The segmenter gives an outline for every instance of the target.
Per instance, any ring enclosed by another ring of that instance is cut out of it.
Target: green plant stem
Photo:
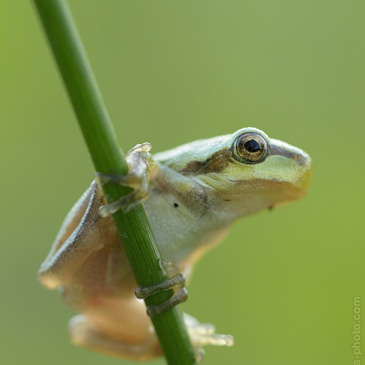
[[[66,3],[61,0],[33,0],[39,15],[70,98],[85,140],[96,170],[105,174],[126,174],[128,170],[126,162],[119,146],[107,111],[105,107],[76,29]],[[125,215],[120,211],[112,215],[121,238],[138,284],[147,285],[160,282],[167,278],[167,273],[159,267],[160,254],[142,206],[138,207]],[[176,307],[161,315],[154,317],[152,321],[168,364],[195,364],[194,353],[184,324]],[[131,190],[120,186],[106,185],[103,189],[108,203],[116,201]],[[160,293],[146,299],[146,304],[159,304],[165,301],[171,296],[172,291]]]

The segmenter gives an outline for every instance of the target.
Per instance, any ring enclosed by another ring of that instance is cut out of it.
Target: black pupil
[[[252,139],[246,142],[245,142],[244,146],[247,151],[253,153],[258,151],[261,150],[260,144],[256,141],[256,140]]]

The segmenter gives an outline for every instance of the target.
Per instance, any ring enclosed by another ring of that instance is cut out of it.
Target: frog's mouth
[[[243,180],[231,180],[229,181],[235,185],[236,189],[232,189],[235,194],[254,194],[266,196],[276,195],[279,200],[289,201],[301,199],[306,195],[311,180],[312,170],[310,166],[297,176],[290,175],[284,180],[277,178],[258,178]],[[281,199],[278,197],[281,196]]]
[[[231,190],[231,198],[236,199],[240,199],[240,197],[245,196],[247,200],[253,199],[254,200],[260,200],[262,205],[272,209],[287,203],[301,199],[306,195],[309,186],[311,175],[310,171],[292,182],[272,179],[233,180],[231,180],[235,187],[235,188]]]

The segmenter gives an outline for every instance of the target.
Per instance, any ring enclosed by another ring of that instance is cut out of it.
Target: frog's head
[[[270,138],[263,132],[255,128],[242,128],[230,136],[224,136],[221,147],[211,154],[210,161],[206,161],[204,174],[201,169],[197,177],[205,184],[212,188],[213,195],[221,201],[224,210],[231,210],[233,214],[241,216],[253,213],[265,209],[271,209],[280,205],[303,198],[307,191],[311,176],[311,160],[308,154],[301,150],[284,142]]]

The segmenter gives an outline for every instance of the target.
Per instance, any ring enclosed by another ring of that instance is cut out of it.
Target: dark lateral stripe
[[[179,172],[184,175],[194,175],[205,174],[214,172],[218,173],[222,171],[227,167],[230,162],[231,157],[230,150],[226,148],[218,151],[204,161],[197,161],[199,160],[192,161],[185,165]],[[305,163],[305,158],[299,154],[278,146],[269,144],[267,157],[278,155],[286,157],[290,159],[294,159],[300,164]]]
[[[221,150],[214,153],[214,154],[204,161],[192,161],[183,167],[183,169],[179,171],[184,175],[193,175],[204,174],[212,172],[219,172],[223,170],[228,166],[230,159],[229,149],[225,148]]]

